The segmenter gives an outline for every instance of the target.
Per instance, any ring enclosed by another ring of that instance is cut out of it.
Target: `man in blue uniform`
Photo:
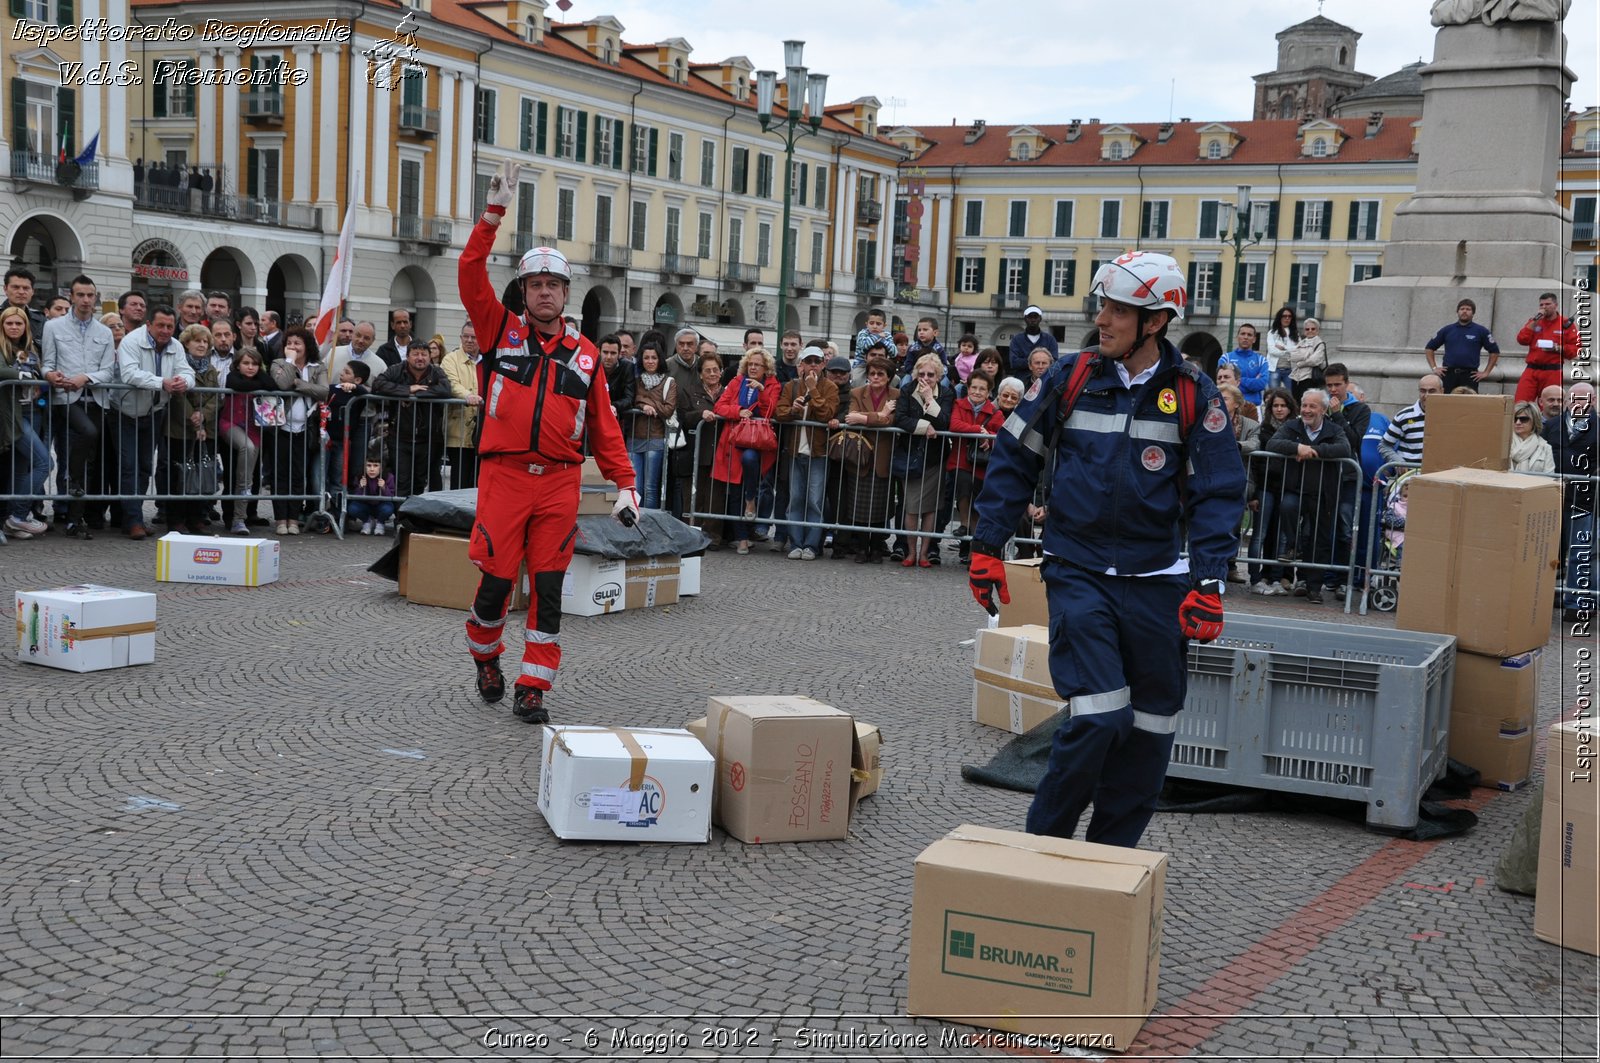
[[[1186,639],[1213,640],[1222,632],[1224,577],[1237,552],[1237,533],[1245,495],[1245,475],[1227,412],[1213,383],[1186,363],[1165,336],[1168,323],[1184,314],[1185,274],[1170,256],[1132,251],[1101,267],[1089,291],[1100,298],[1098,347],[1061,359],[1031,391],[997,437],[979,502],[970,578],[973,594],[986,609],[1009,600],[1001,554],[1041,475],[1054,463],[1049,508],[1043,538],[1050,619],[1050,669],[1057,694],[1066,699],[1070,717],[1056,732],[1047,770],[1025,821],[1029,833],[1071,838],[1088,803],[1095,804],[1086,839],[1130,848],[1139,842],[1162,786],[1186,689]],[[1080,359],[1090,359],[1086,376],[1073,374]],[[1186,524],[1189,556],[1181,557]]]
[[[1441,328],[1427,344],[1425,354],[1431,371],[1440,374],[1445,394],[1461,386],[1477,391],[1479,382],[1492,372],[1498,360],[1500,350],[1490,330],[1474,321],[1475,303],[1470,299],[1463,298],[1457,305],[1458,320]],[[1490,358],[1488,365],[1480,369],[1481,357],[1483,351],[1488,351]],[[1436,363],[1436,353],[1443,348],[1444,360],[1442,369]]]

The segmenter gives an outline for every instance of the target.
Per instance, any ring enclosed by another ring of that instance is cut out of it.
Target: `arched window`
[[[1348,63],[1348,49],[1344,47],[1339,48],[1338,65],[1341,67],[1345,67]]]
[[[685,81],[685,63],[683,57],[674,57],[673,65],[674,75],[674,81],[681,83]]]
[[[1017,160],[1026,161],[1031,157],[1031,145],[1026,142],[1021,142],[1017,145],[1016,156]]]
[[[539,37],[539,24],[537,15],[530,15],[526,17],[525,28],[525,40],[532,42],[537,42]]]
[[[746,84],[742,77],[736,79],[735,88],[735,99],[743,101],[746,97]]]
[[[1328,153],[1328,144],[1326,139],[1322,137],[1318,137],[1313,140],[1311,153],[1313,157],[1326,157]]]
[[[1220,159],[1223,155],[1221,141],[1213,139],[1208,142],[1206,150],[1206,157],[1209,159]]]
[[[1122,141],[1114,141],[1109,145],[1108,152],[1108,158],[1115,160],[1122,160],[1125,156],[1125,147]]]
[[[1279,108],[1279,115],[1280,119],[1288,119],[1294,117],[1294,100],[1292,96],[1287,94],[1280,99]]]
[[[603,44],[602,59],[608,65],[614,63],[614,45],[612,40],[608,38]]]

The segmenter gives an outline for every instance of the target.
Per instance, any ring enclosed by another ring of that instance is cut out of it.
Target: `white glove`
[[[514,200],[521,168],[521,163],[507,161],[500,172],[491,176],[486,197],[486,205],[508,208]]]
[[[618,499],[613,508],[612,517],[625,526],[632,527],[637,523],[640,507],[640,497],[636,489],[631,487],[620,489]]]

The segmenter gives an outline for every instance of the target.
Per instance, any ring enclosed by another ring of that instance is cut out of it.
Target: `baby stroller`
[[[1369,578],[1369,600],[1376,609],[1387,613],[1397,608],[1400,571],[1406,519],[1408,481],[1420,471],[1411,468],[1390,481],[1386,490],[1383,511],[1379,518],[1380,533],[1377,556]]]

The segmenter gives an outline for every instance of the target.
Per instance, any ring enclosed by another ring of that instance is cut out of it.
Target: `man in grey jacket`
[[[41,366],[45,379],[51,384],[52,434],[58,472],[73,500],[68,505],[67,535],[89,537],[79,496],[88,493],[106,493],[111,471],[102,467],[100,456],[109,392],[93,386],[114,382],[116,374],[116,347],[112,332],[96,315],[98,292],[93,280],[81,274],[70,283],[72,312],[47,322],[41,335]]]
[[[180,394],[195,386],[195,379],[182,347],[173,339],[177,316],[172,306],[160,305],[151,308],[145,327],[126,336],[117,353],[118,380],[127,387],[114,398],[119,459],[119,492],[122,496],[122,521],[124,533],[133,540],[143,540],[149,535],[143,521],[143,497],[154,470],[154,456],[160,417],[171,395]]]

